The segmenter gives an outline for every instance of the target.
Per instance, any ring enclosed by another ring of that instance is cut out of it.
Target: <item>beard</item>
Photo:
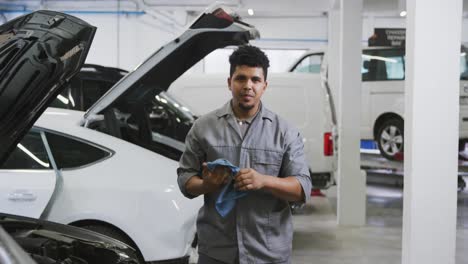
[[[255,104],[251,105],[245,105],[241,103],[238,103],[239,108],[244,111],[248,111],[254,108]]]

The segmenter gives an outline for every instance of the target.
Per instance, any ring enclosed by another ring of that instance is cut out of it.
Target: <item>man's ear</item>
[[[231,90],[231,77],[228,77],[227,82],[228,85],[228,89]]]

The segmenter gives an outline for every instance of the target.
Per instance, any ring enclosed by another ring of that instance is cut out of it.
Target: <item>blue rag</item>
[[[208,170],[212,171],[218,166],[222,166],[226,167],[231,170],[231,180],[224,186],[219,195],[216,201],[215,206],[216,209],[221,216],[224,217],[234,208],[237,199],[238,199],[248,194],[243,191],[237,191],[234,187],[234,177],[241,169],[231,164],[228,160],[222,159],[218,159],[207,163]]]

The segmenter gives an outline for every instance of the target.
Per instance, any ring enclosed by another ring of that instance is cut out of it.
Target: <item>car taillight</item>
[[[324,134],[324,155],[327,156],[332,156],[333,154],[333,139],[332,134],[331,132],[327,132],[325,133]]]
[[[231,15],[230,15],[225,11],[221,8],[219,8],[212,12],[212,14],[218,18],[226,20],[230,22],[234,22],[233,16],[232,18]]]
[[[215,4],[213,7],[209,7],[205,11],[190,27],[191,29],[210,28],[225,28],[229,26],[239,19],[236,13],[224,7],[219,7]]]

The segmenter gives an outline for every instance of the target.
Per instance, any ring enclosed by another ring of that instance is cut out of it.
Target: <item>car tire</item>
[[[397,154],[403,152],[404,144],[404,124],[402,119],[395,118],[391,118],[383,122],[381,126],[379,127],[376,139],[378,147],[382,156],[390,160],[395,160]]]

